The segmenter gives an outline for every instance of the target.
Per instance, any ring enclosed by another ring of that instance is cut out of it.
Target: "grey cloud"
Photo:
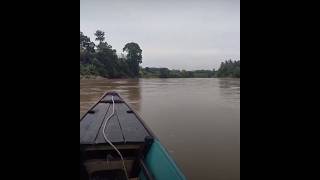
[[[160,1],[144,0],[119,0],[115,1],[97,0],[80,0],[80,29],[93,40],[93,34],[95,30],[100,29],[106,32],[108,43],[120,52],[125,43],[133,41],[139,43],[143,50],[143,66],[165,66],[170,68],[183,69],[206,69],[217,68],[222,60],[231,58],[236,59],[240,59],[240,0],[215,0],[211,1],[207,0],[191,1],[190,0],[182,1],[176,0],[172,1],[164,0]]]

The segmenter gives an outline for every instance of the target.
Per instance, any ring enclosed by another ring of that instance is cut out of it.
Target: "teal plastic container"
[[[149,151],[144,161],[149,171],[153,176],[156,180],[186,180],[186,178],[166,150],[162,145],[156,138],[151,146]],[[140,179],[142,180],[146,180],[146,178],[143,173],[140,173]]]

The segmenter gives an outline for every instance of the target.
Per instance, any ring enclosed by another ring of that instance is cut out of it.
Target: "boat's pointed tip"
[[[115,91],[110,91],[105,94],[107,95],[114,95],[115,97],[115,95],[119,96],[119,94]]]

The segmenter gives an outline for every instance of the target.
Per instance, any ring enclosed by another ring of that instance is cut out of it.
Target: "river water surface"
[[[97,100],[105,91],[114,90],[120,93],[125,100],[135,109],[169,151],[188,179],[193,180],[207,179],[222,180],[240,180],[240,79],[196,78],[184,79],[140,79],[108,80],[104,79],[96,80],[80,80],[80,116],[82,116]]]

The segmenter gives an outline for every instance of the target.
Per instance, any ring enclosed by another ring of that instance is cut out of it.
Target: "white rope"
[[[112,108],[112,113],[105,121],[103,128],[103,135],[106,142],[110,144],[109,145],[113,147],[120,157],[121,158],[123,167],[127,180],[129,180],[129,178],[127,172],[127,171],[123,157],[119,150],[117,149],[107,137],[105,133],[105,130],[107,126],[105,125],[107,125],[109,120],[114,114],[114,103],[115,105],[114,100],[112,95],[112,103],[113,101]]]

